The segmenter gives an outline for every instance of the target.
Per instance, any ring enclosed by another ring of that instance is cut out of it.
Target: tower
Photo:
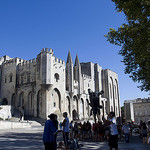
[[[69,51],[66,64],[66,90],[69,91],[69,92],[72,96],[74,89],[74,79],[73,68],[73,64],[71,55],[70,51]]]
[[[78,55],[76,55],[75,63],[74,68],[74,80],[77,81],[78,81],[78,94],[81,94],[82,91],[81,86],[82,88],[81,84],[82,86],[81,75],[81,68],[80,63],[78,57]]]

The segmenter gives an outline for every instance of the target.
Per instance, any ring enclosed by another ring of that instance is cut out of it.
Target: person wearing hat
[[[52,115],[51,113],[48,117],[51,119],[48,119],[45,123],[43,136],[43,140],[45,148],[45,150],[55,150],[56,148],[56,140],[55,133],[57,132],[57,128],[55,123],[56,115],[52,113]]]

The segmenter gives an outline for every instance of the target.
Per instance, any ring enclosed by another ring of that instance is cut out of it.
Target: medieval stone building
[[[133,121],[138,124],[139,122],[140,124],[140,121],[146,122],[150,120],[150,97],[146,98],[139,98],[132,100],[125,100],[124,103],[124,108],[125,120],[129,121]]]
[[[107,116],[110,111],[115,111],[116,116],[120,116],[120,101],[119,96],[118,75],[114,72],[108,69],[104,70],[97,64],[91,63],[93,62],[81,63],[80,64],[79,60],[77,55],[74,64],[73,63],[71,55],[69,51],[66,63],[62,60],[55,57],[52,49],[45,48],[47,49],[42,49],[35,59],[27,61],[23,59],[17,58],[11,58],[8,56],[4,56],[0,58],[0,97],[2,100],[3,104],[11,105],[13,109],[19,106],[24,109],[24,116],[32,116],[41,118],[46,119],[49,114],[52,113],[62,114],[62,112],[67,111],[69,115],[70,119],[84,119],[88,120],[90,117],[90,112],[88,88],[95,92],[104,91],[104,94],[99,96],[100,104],[104,107],[101,110],[101,115]]]

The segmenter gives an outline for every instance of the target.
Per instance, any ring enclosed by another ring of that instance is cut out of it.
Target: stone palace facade
[[[124,102],[125,118],[128,121],[134,121],[136,123],[140,123],[140,121],[146,122],[150,120],[150,97],[146,98],[139,98],[132,100],[125,100]]]
[[[114,72],[108,69],[103,70],[102,67],[97,64],[91,63],[93,62],[81,63],[80,64],[79,60],[77,55],[74,64],[73,63],[71,55],[69,51],[66,63],[62,60],[55,57],[52,49],[43,48],[36,58],[28,61],[23,59],[17,58],[11,58],[8,56],[4,56],[0,58],[0,97],[4,103],[2,104],[10,105],[14,108],[21,107],[24,111],[24,116],[32,116],[41,118],[46,119],[50,113],[56,113],[59,115],[66,111],[68,112],[70,119],[75,119],[86,120],[90,119],[90,112],[91,108],[89,105],[89,98],[88,89],[90,88],[92,91],[97,92],[103,90],[104,94],[99,96],[100,104],[104,107],[101,110],[101,116],[103,115],[107,118],[107,114],[111,111],[115,111],[116,116],[119,117],[120,115],[120,100],[119,96],[118,75]]]

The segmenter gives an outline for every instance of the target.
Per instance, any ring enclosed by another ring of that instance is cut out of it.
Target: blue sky
[[[141,92],[137,87],[138,84],[133,82],[129,77],[129,75],[124,74],[125,65],[121,62],[122,58],[118,53],[121,47],[113,45],[106,41],[106,39],[104,36],[109,30],[109,28],[113,28],[117,29],[121,24],[125,22],[125,17],[123,13],[116,12],[114,3],[110,0],[0,0],[0,57],[7,55],[11,57],[17,57],[22,58],[27,60],[35,58],[40,52],[41,48],[53,48],[55,56],[66,61],[68,52],[70,50],[72,56],[73,62],[77,53],[80,62],[89,62],[98,63],[104,69],[109,69],[117,73],[119,77],[120,96],[121,106],[124,100],[139,98],[150,97],[149,92]]]

